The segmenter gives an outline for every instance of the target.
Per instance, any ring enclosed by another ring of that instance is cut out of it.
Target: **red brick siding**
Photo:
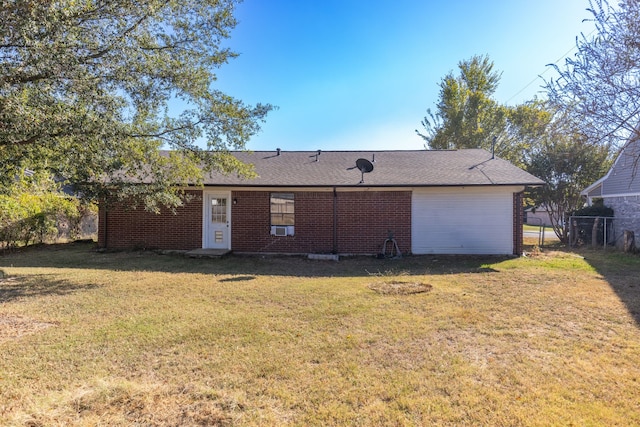
[[[266,191],[259,192],[237,191],[232,193],[232,197],[236,203],[232,207],[232,216],[231,237],[233,251],[242,252],[306,253],[316,252],[321,253],[331,252],[333,248],[333,192],[295,192],[295,234],[291,236],[272,236],[270,220],[270,192]]]
[[[402,253],[408,253],[411,249],[411,191],[391,191],[389,192],[348,192],[338,193],[338,245],[340,253],[378,253],[382,251],[382,246],[390,231],[392,231]]]
[[[243,252],[308,253],[328,253],[334,250],[333,208],[334,198],[333,192],[295,192],[295,236],[271,236],[270,231],[270,192],[235,191],[231,196],[236,202],[232,207],[232,247],[234,251]],[[409,252],[411,247],[411,191],[392,191],[390,192],[340,192],[336,193],[337,213],[337,253],[368,254],[380,252],[390,229],[393,233],[403,254]]]
[[[188,250],[202,247],[202,191],[188,191],[194,197],[182,207],[176,208],[175,215],[170,209],[162,208],[159,214],[147,212],[140,208],[134,210],[122,205],[108,206],[100,205],[99,220],[98,242],[99,246],[114,249],[128,249],[132,248]]]
[[[523,229],[524,215],[523,196],[523,192],[519,193],[514,193],[513,196],[513,255],[522,255],[523,251]]]
[[[334,192],[295,192],[295,234],[291,236],[272,236],[270,220],[270,191],[233,191],[231,198],[235,202],[232,206],[231,242],[233,251],[240,252],[289,253],[329,253],[334,251]],[[407,254],[411,248],[411,191],[406,191],[373,192],[338,192],[335,199],[337,211],[336,249],[337,253],[362,254],[379,253],[389,231],[393,232],[401,251]],[[157,249],[189,249],[200,248],[202,244],[202,191],[192,191],[194,198],[186,205],[177,209],[175,215],[169,210],[163,209],[159,215],[122,206],[101,207],[99,215],[99,246],[117,249],[140,248]]]

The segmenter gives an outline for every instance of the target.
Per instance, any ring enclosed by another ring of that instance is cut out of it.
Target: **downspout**
[[[102,229],[104,238],[103,239],[103,248],[106,249],[107,247],[107,205],[106,201],[103,201],[103,209],[102,207],[103,212],[104,224],[100,224],[100,214],[98,217],[98,226],[99,232],[100,234],[100,229]]]
[[[332,253],[337,254],[338,252],[337,237],[337,193],[335,185],[333,188],[333,249]]]

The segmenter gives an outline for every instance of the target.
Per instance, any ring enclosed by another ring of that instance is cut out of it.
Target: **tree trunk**
[[[598,228],[601,218],[597,216],[594,221],[592,229],[592,247],[595,248],[598,246]]]
[[[623,248],[624,252],[628,253],[632,253],[636,251],[635,242],[635,238],[634,231],[626,230],[625,230],[623,234]]]
[[[574,219],[570,224],[570,234],[569,232],[571,239],[570,244],[573,248],[577,245],[578,239],[578,232],[577,221]]]

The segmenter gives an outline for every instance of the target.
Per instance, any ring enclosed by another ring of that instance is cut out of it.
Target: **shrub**
[[[589,244],[596,243],[599,245],[605,244],[605,235],[611,235],[611,222],[606,223],[607,230],[605,230],[605,221],[599,221],[596,225],[596,217],[601,217],[610,218],[614,216],[614,212],[612,208],[604,206],[589,206],[573,212],[572,216],[577,217],[573,219],[572,229],[572,245]],[[594,237],[594,232],[597,234]],[[596,226],[594,231],[594,225]]]
[[[34,243],[40,243],[58,237],[59,223],[66,222],[70,225],[71,236],[77,235],[83,212],[87,209],[76,199],[66,197],[58,193],[47,192],[42,194],[22,193],[11,195],[0,195],[0,243],[6,248],[16,247],[20,244],[27,245]]]
[[[604,206],[597,206],[588,206],[581,209],[577,210],[572,213],[573,216],[582,216],[603,217],[614,217],[614,212],[612,208]]]

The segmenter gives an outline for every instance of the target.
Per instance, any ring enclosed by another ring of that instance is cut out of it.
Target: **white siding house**
[[[525,187],[456,187],[415,189],[412,194],[412,253],[417,254],[511,254],[513,250],[513,193],[519,193]]]

